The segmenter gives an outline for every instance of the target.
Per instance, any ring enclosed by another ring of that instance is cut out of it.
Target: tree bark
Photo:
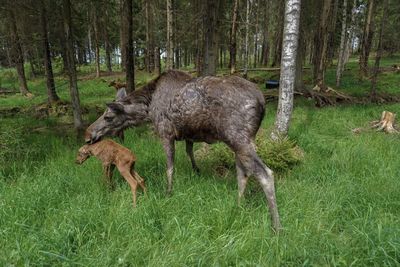
[[[349,27],[348,26],[349,30],[347,41],[345,53],[345,58],[344,63],[346,64],[349,60],[350,54],[352,51],[353,44],[353,40],[355,36],[355,18],[357,11],[357,0],[354,0],[353,2],[353,6],[351,15],[351,19]]]
[[[269,21],[270,0],[265,0],[264,7],[264,11],[263,18],[264,16],[263,31],[262,51],[261,54],[261,63],[263,66],[267,66],[269,61],[270,42],[269,39],[269,29],[270,19]]]
[[[246,78],[247,78],[248,71],[249,57],[249,35],[250,17],[250,1],[252,0],[246,0],[246,15],[245,34],[245,49],[244,62],[244,66],[243,77]]]
[[[279,1],[277,2],[278,6],[277,20],[278,20],[275,37],[274,44],[274,48],[273,61],[271,65],[272,67],[278,66],[278,65],[281,60],[282,49],[283,31],[284,26],[283,25],[284,15],[285,1]]]
[[[151,0],[145,0],[145,10],[146,32],[146,70],[151,73],[154,71],[155,65],[154,50],[155,52],[154,41],[154,26],[152,14],[153,14],[152,10],[153,8],[152,4],[153,4]]]
[[[258,63],[258,40],[259,22],[260,4],[260,0],[257,0],[256,5],[257,6],[253,9],[256,14],[255,30],[254,35],[254,56],[253,54],[254,59],[253,63],[253,67],[256,68]]]
[[[173,28],[173,19],[172,0],[168,0],[166,1],[167,5],[167,53],[166,58],[167,56],[166,63],[166,69],[172,69],[173,67],[174,59],[173,61],[174,53],[174,46],[173,39],[174,35]]]
[[[368,11],[364,27],[363,37],[362,40],[360,57],[359,61],[360,69],[360,78],[363,76],[368,76],[369,73],[368,64],[369,55],[371,47],[373,35],[374,33],[373,29],[374,27],[374,22],[375,4],[374,0],[369,0],[368,5]]]
[[[63,0],[63,17],[64,25],[65,41],[67,65],[68,69],[67,68],[69,78],[70,88],[70,93],[73,110],[74,121],[74,125],[78,132],[83,129],[82,113],[81,111],[79,95],[77,83],[77,78],[75,64],[75,54],[73,44],[72,24],[71,15],[71,5],[70,0]]]
[[[127,40],[126,41],[127,32],[126,34],[127,29],[127,25],[125,24],[126,20],[125,16],[125,12],[127,8],[126,4],[127,0],[120,0],[120,43],[121,63],[121,67],[122,71],[125,71],[126,64],[125,59],[126,61],[126,50]]]
[[[221,9],[222,4],[222,0],[207,0],[204,2],[205,6],[204,10],[205,12],[203,22],[204,33],[203,42],[203,59],[202,66],[201,75],[215,75],[216,71],[217,47],[218,47],[217,42],[217,31],[219,24],[219,13]]]
[[[372,100],[375,100],[377,95],[376,88],[377,78],[379,70],[381,55],[382,57],[383,47],[382,43],[383,41],[384,29],[386,24],[387,16],[386,16],[388,9],[388,0],[384,0],[380,27],[379,32],[379,38],[377,52],[373,73],[371,81],[371,91],[370,96]]]
[[[154,58],[155,69],[155,73],[157,76],[161,74],[161,64],[160,53],[160,49],[157,45],[154,50],[154,54],[155,60]]]
[[[133,36],[133,0],[126,0],[125,18],[126,32],[125,31],[126,37],[126,42],[127,40],[125,51],[126,58],[125,59],[126,78],[127,88],[126,87],[127,92],[131,92],[135,90],[134,77],[134,59]]]
[[[105,45],[106,58],[105,58],[107,70],[108,72],[112,72],[112,67],[111,52],[111,48],[110,39],[107,26],[109,23],[109,16],[108,7],[105,12],[106,20],[106,24],[104,28],[103,33],[104,37]]]
[[[230,73],[233,74],[236,70],[236,51],[237,43],[236,45],[237,25],[238,5],[239,0],[234,0],[234,2],[232,14],[232,24],[230,34],[230,61],[229,65],[230,69]]]
[[[336,86],[339,87],[340,85],[341,77],[344,69],[345,61],[346,46],[347,42],[347,38],[349,38],[347,32],[347,0],[343,0],[342,21],[341,39],[340,43],[339,54],[337,67],[336,74]]]
[[[314,72],[313,70],[314,83],[319,84],[322,90],[325,91],[325,73],[327,61],[328,41],[329,36],[328,32],[329,22],[329,15],[331,10],[331,6],[332,0],[324,0],[323,2],[322,11],[320,15],[318,27],[314,39],[314,49],[313,62]]]
[[[51,103],[58,101],[59,99],[58,95],[57,95],[55,87],[53,71],[52,66],[50,48],[48,38],[47,13],[43,0],[41,0],[40,5],[41,3],[41,12],[40,16],[41,22],[42,38],[43,52],[44,64],[46,79],[47,92],[48,98],[48,102]]]
[[[96,2],[93,9],[92,18],[92,22],[94,34],[95,48],[95,59],[96,73],[96,77],[99,78],[100,76],[100,50],[99,46],[100,46],[99,34],[98,15],[99,15],[98,10],[98,5]]]
[[[293,100],[295,77],[296,60],[298,44],[300,21],[300,16],[301,0],[286,0],[285,16],[285,20],[283,34],[282,50],[280,83],[278,107],[274,130],[271,135],[272,140],[277,140],[281,137],[287,135],[291,116],[293,108]]]
[[[25,75],[24,62],[24,58],[22,49],[21,45],[21,41],[18,33],[15,15],[13,11],[9,9],[10,31],[11,41],[12,45],[11,54],[12,61],[16,68],[19,82],[20,86],[20,91],[22,95],[27,96],[31,95],[31,94],[28,88],[26,79]]]

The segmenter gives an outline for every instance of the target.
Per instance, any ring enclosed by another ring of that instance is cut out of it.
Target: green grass
[[[81,166],[74,164],[77,149],[83,144],[75,139],[72,126],[62,126],[56,117],[37,121],[28,114],[11,117],[0,117],[0,133],[14,129],[16,141],[5,140],[21,150],[5,154],[0,162],[0,265],[93,266],[237,266],[398,266],[400,261],[400,136],[368,131],[356,135],[351,132],[352,128],[366,126],[369,121],[379,118],[382,109],[400,113],[400,104],[343,106],[316,109],[309,101],[298,99],[296,104],[289,136],[306,152],[304,162],[276,178],[277,200],[284,229],[280,235],[272,234],[264,195],[254,181],[249,184],[243,206],[237,207],[237,188],[234,170],[225,179],[215,174],[212,161],[205,159],[198,162],[202,173],[198,176],[192,172],[181,142],[177,147],[174,195],[169,198],[165,196],[165,160],[161,144],[148,127],[127,130],[125,145],[134,151],[139,159],[135,168],[145,178],[148,189],[147,198],[139,192],[137,209],[133,209],[129,187],[119,174],[115,175],[117,186],[114,192],[107,191],[101,181],[102,174],[100,163],[92,158]],[[80,81],[81,98],[84,105],[100,104],[111,99],[113,92],[99,80]],[[272,127],[275,115],[276,103],[269,104],[262,127],[268,131]],[[29,99],[0,98],[0,106],[31,105]],[[38,98],[46,98],[42,81],[30,81]],[[393,74],[381,83],[399,79]],[[345,82],[351,84],[350,77],[346,75]],[[66,91],[59,94],[68,99]]]

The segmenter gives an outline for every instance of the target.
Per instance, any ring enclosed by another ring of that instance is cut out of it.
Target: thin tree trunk
[[[360,66],[360,78],[363,76],[368,76],[369,73],[368,64],[369,55],[372,43],[374,22],[375,4],[374,0],[369,0],[368,5],[368,11],[366,21],[364,27],[363,37],[362,40],[360,58],[359,62]]]
[[[269,18],[270,0],[263,0],[265,1],[264,6],[264,16],[263,14],[264,19],[263,28],[263,37],[261,57],[261,63],[264,67],[268,65],[269,57],[270,44],[269,39],[269,25],[270,23]]]
[[[272,140],[277,140],[281,137],[287,135],[291,116],[293,108],[293,101],[295,78],[295,73],[297,53],[299,35],[300,21],[300,16],[301,0],[286,0],[285,19],[283,35],[281,66],[280,87],[279,94],[278,107],[274,130],[271,135]]]
[[[125,57],[126,80],[127,86],[126,88],[127,92],[131,92],[135,90],[134,77],[134,59],[133,36],[133,0],[126,0],[125,20],[126,30],[126,39],[127,41],[125,51],[126,59]]]
[[[339,55],[336,73],[336,86],[339,87],[343,70],[344,70],[346,47],[348,35],[346,31],[347,31],[347,0],[343,0],[342,21],[341,40],[340,42]]]
[[[106,18],[106,25],[104,28],[103,33],[104,37],[105,45],[106,58],[105,58],[107,70],[108,72],[112,72],[112,68],[111,53],[111,48],[109,36],[108,29],[107,25],[109,24],[109,16],[108,7],[105,12]]]
[[[155,49],[154,44],[154,25],[153,21],[154,17],[151,15],[153,14],[152,9],[153,9],[152,4],[153,4],[151,0],[145,0],[145,10],[146,32],[146,70],[151,73],[153,72],[155,67],[154,64],[154,53]]]
[[[382,13],[381,22],[379,33],[379,39],[376,58],[371,81],[371,91],[370,96],[372,100],[376,100],[377,96],[376,88],[377,78],[379,70],[381,55],[382,57],[383,47],[382,43],[383,41],[384,29],[386,24],[387,16],[386,16],[388,9],[388,0],[384,0]]]
[[[29,92],[26,80],[24,66],[24,59],[23,52],[21,46],[21,42],[18,33],[15,16],[14,12],[11,10],[9,10],[10,28],[10,33],[12,45],[11,53],[11,57],[16,68],[19,82],[20,86],[20,91],[23,96],[32,94]]]
[[[42,38],[43,50],[44,65],[46,78],[47,93],[48,97],[48,102],[51,103],[58,101],[59,99],[58,95],[57,95],[55,87],[53,71],[52,66],[50,48],[48,38],[47,16],[45,6],[43,0],[41,0],[41,12],[40,16],[41,20]]]
[[[257,67],[258,59],[258,32],[259,20],[260,4],[260,0],[257,0],[257,3],[255,8],[256,18],[255,26],[254,39],[254,53],[253,57],[254,57],[253,67],[255,68]]]
[[[120,0],[120,43],[121,63],[121,67],[122,71],[125,71],[126,64],[125,59],[126,61],[126,42],[127,44],[126,35],[127,37],[126,30],[127,26],[125,23],[126,19],[125,16],[125,12],[127,8],[126,4],[127,0]]]
[[[249,34],[250,16],[250,1],[252,0],[246,0],[246,16],[245,35],[245,47],[244,64],[243,77],[247,78],[248,71],[249,51]]]
[[[320,15],[319,21],[318,28],[315,35],[314,42],[314,54],[313,59],[314,69],[313,74],[314,78],[314,82],[319,85],[322,90],[325,90],[325,74],[327,57],[328,45],[328,40],[329,36],[328,31],[329,23],[329,15],[331,10],[331,6],[332,0],[324,0],[323,2],[322,11]]]
[[[82,112],[81,111],[79,95],[77,83],[77,78],[75,66],[75,54],[73,44],[72,24],[71,15],[71,7],[70,0],[63,0],[63,17],[64,25],[66,54],[70,87],[70,93],[73,110],[74,121],[74,125],[78,132],[83,129]]]
[[[230,34],[230,61],[229,65],[230,69],[230,73],[233,74],[236,70],[236,54],[237,46],[236,42],[237,28],[237,26],[238,4],[239,0],[234,0],[234,2],[232,14],[232,24]]]
[[[100,47],[99,49],[100,44],[99,35],[98,15],[98,7],[96,3],[95,5],[92,17],[93,24],[93,28],[95,41],[95,57],[96,73],[96,77],[99,78],[100,76]]]
[[[357,0],[354,0],[353,4],[350,26],[348,27],[349,29],[349,36],[347,39],[346,49],[345,54],[345,58],[344,62],[345,64],[349,61],[350,53],[352,53],[353,47],[353,40],[355,36],[355,16],[357,12]],[[343,67],[344,69],[344,64]]]
[[[281,60],[282,49],[283,31],[284,25],[283,27],[284,13],[284,9],[285,1],[278,1],[278,11],[277,20],[278,20],[274,44],[274,50],[272,66],[278,66]]]
[[[333,60],[335,51],[335,46],[336,26],[338,9],[339,3],[338,5],[339,0],[333,0],[331,9],[332,11],[330,15],[329,16],[328,36],[328,40],[327,59],[326,60],[327,66],[331,66],[333,64]]]
[[[174,35],[173,28],[173,19],[172,0],[167,0],[167,49],[167,53],[166,57],[167,57],[166,65],[166,69],[172,69],[173,67],[174,59],[173,61],[174,53],[174,46],[173,39]]]
[[[155,69],[155,73],[157,76],[161,74],[161,66],[160,53],[160,49],[157,45],[154,50],[154,59]]]

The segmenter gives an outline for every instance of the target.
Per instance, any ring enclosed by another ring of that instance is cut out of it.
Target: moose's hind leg
[[[253,145],[250,144],[243,147],[238,151],[236,153],[238,159],[243,165],[246,170],[248,175],[254,174],[255,177],[260,184],[264,192],[267,199],[271,220],[272,225],[275,231],[279,231],[281,227],[279,215],[276,200],[274,181],[273,173],[262,161],[256,153]]]

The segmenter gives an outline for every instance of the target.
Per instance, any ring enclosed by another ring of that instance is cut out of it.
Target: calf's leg
[[[261,186],[264,192],[267,199],[270,214],[272,226],[275,231],[279,231],[281,228],[280,220],[277,206],[276,199],[274,181],[273,173],[262,161],[256,153],[254,147],[251,143],[241,147],[235,151],[236,155],[240,162],[246,170],[246,173],[249,175],[253,174]],[[238,181],[240,178],[238,175]],[[240,188],[239,193],[240,195]]]
[[[186,140],[186,152],[189,157],[191,161],[192,167],[195,172],[199,173],[199,169],[195,161],[195,160],[193,152],[193,142],[191,141]]]
[[[130,166],[126,165],[122,165],[124,166],[117,166],[117,167],[121,174],[129,184],[131,188],[133,200],[133,206],[135,209],[136,205],[136,196],[137,182],[131,174],[130,170]]]
[[[116,165],[111,164],[109,165],[105,165],[103,166],[103,170],[105,178],[105,181],[104,179],[106,186],[110,189],[114,189],[114,184],[112,180],[113,173],[115,166]]]

